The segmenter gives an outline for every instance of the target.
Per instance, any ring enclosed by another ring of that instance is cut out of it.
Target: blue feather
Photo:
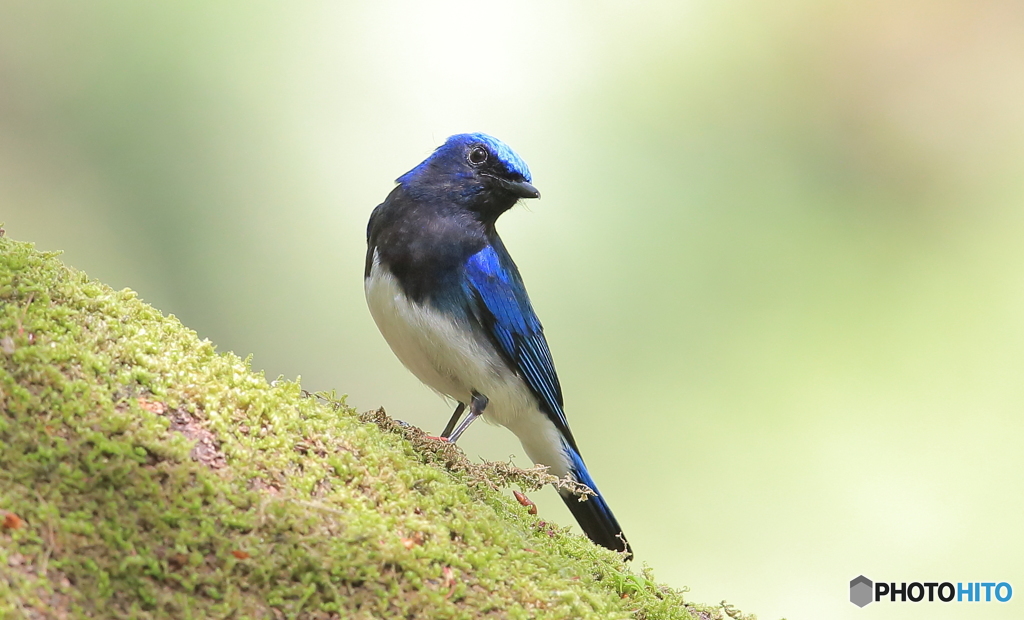
[[[584,501],[569,493],[563,493],[562,498],[583,529],[592,540],[612,549],[625,549],[630,558],[632,553],[621,534],[621,528],[605,499],[600,493],[581,456],[564,415],[562,393],[549,349],[539,320],[534,312],[516,267],[499,241],[497,247],[489,245],[470,257],[466,265],[466,283],[470,299],[477,299],[478,306],[469,310],[489,332],[510,364],[525,381],[540,404],[540,408],[558,428],[564,440],[563,450],[569,461],[570,471],[577,481],[591,489],[596,495]]]
[[[572,462],[573,473],[577,480],[591,489],[596,495],[583,501],[570,494],[562,494],[563,500],[582,528],[592,540],[610,549],[625,550],[630,558],[632,553],[622,534],[622,530],[604,497],[599,491],[593,479],[590,475],[578,451],[568,447],[567,452]]]
[[[524,380],[539,402],[541,407],[574,449],[576,445],[563,411],[563,397],[551,354],[543,332],[543,328],[532,307],[517,268],[501,246],[488,245],[468,259],[466,266],[466,284],[469,298],[478,301],[472,313],[489,332],[499,346],[502,353]]]

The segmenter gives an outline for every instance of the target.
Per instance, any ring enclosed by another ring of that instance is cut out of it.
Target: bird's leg
[[[444,430],[440,436],[441,439],[446,439],[451,435],[457,423],[461,417],[465,409],[466,405],[465,403],[459,402]]]
[[[486,396],[473,392],[471,405],[469,414],[447,439],[451,443],[455,443],[461,435],[470,425],[474,420],[481,416],[488,403],[488,399]]]

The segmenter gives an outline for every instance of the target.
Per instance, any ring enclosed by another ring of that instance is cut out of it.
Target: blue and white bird
[[[504,143],[486,134],[455,134],[415,168],[397,179],[397,185],[370,216],[364,282],[369,309],[380,331],[400,361],[427,386],[459,403],[442,436],[454,442],[478,416],[508,428],[519,438],[528,456],[559,478],[569,474],[598,494],[585,502],[564,491],[561,496],[589,538],[602,546],[631,555],[631,550],[614,515],[587,470],[565,416],[561,389],[541,323],[535,315],[519,272],[495,228],[496,219],[523,198],[539,198],[526,163]],[[455,427],[468,404],[469,415]]]

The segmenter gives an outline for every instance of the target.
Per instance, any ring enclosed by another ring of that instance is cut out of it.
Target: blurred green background
[[[451,409],[400,366],[373,325],[361,292],[366,219],[399,177],[452,133],[483,130],[505,140],[527,160],[544,198],[504,215],[499,227],[528,284],[562,377],[570,421],[590,466],[638,553],[660,578],[708,604],[724,599],[764,618],[1019,618],[1024,597],[1024,450],[1024,5],[1017,0],[626,2],[568,0],[557,2],[3,2],[0,6],[0,216],[10,237],[65,251],[65,261],[116,287],[128,287],[227,350],[247,356],[270,377],[300,375],[307,390],[336,388],[361,410],[384,405],[391,415],[437,432]],[[848,581],[860,574],[882,581],[1009,581],[1018,591],[1006,604],[874,604],[862,610],[848,602]],[[480,424],[460,442],[470,455],[529,464],[510,432]],[[537,496],[543,518],[573,522],[553,491]]]

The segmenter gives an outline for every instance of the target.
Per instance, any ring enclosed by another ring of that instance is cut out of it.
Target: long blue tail
[[[579,453],[570,446],[566,445],[565,449],[572,462],[572,472],[578,481],[593,490],[597,495],[582,501],[576,496],[568,492],[560,492],[562,498],[586,535],[595,543],[616,551],[628,553],[626,560],[632,559],[632,551],[613,513],[589,473]]]

